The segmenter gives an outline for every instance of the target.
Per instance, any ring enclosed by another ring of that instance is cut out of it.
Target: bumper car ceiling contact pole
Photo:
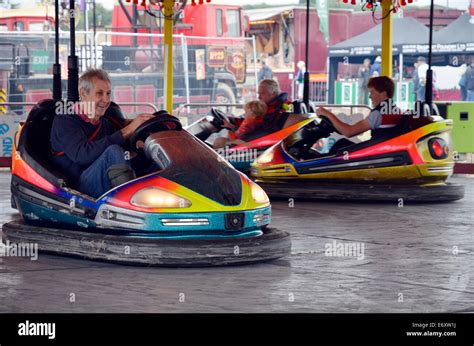
[[[433,84],[432,58],[432,44],[433,28],[434,6],[434,0],[431,0],[430,11],[429,43],[429,47],[428,64],[429,67],[426,73],[425,98],[425,103],[429,108],[429,114],[430,116],[433,112],[432,98]]]
[[[308,107],[306,108],[309,109],[309,23],[310,0],[307,0],[306,17],[306,36],[305,55],[305,59],[306,67],[304,75],[304,79],[303,100],[304,104]]]
[[[53,66],[53,100],[60,100],[62,97],[61,73],[61,66],[59,62],[59,0],[55,0],[55,62]]]
[[[78,76],[79,72],[78,65],[78,58],[75,52],[75,14],[76,16],[75,7],[75,1],[73,0],[68,1],[70,5],[69,9],[70,25],[70,54],[68,57],[68,91],[67,89],[68,101],[74,102],[79,101],[78,82],[79,77]]]
[[[386,76],[391,78],[392,76],[392,26],[391,5],[391,0],[381,0],[382,6],[382,50],[381,54],[382,62],[381,71],[381,75]]]
[[[164,68],[165,73],[164,80],[165,84],[164,91],[165,101],[166,99],[165,109],[171,114],[173,110],[173,44],[173,14],[174,0],[163,0],[163,9],[165,21],[164,30],[165,55]]]

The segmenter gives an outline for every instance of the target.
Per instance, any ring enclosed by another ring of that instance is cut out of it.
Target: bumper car
[[[13,152],[11,191],[12,195],[12,206],[20,212],[22,219],[3,225],[3,239],[13,243],[37,243],[39,251],[62,255],[134,265],[161,266],[209,266],[251,263],[279,258],[290,254],[291,243],[289,233],[267,227],[271,219],[271,207],[266,193],[245,175],[237,171],[210,148],[183,129],[178,119],[162,112],[140,126],[129,140],[134,149],[139,141],[144,142],[140,155],[144,155],[159,168],[154,173],[139,177],[114,188],[96,199],[82,193],[69,186],[67,179],[52,166],[49,138],[55,111],[54,100],[44,100],[34,107],[16,135]],[[119,126],[122,120],[119,107],[113,103],[105,114]]]
[[[452,120],[446,120],[438,116],[422,116],[406,114],[395,128],[373,131],[370,139],[356,144],[344,138],[325,153],[316,150],[318,141],[329,136],[336,131],[329,119],[322,117],[307,121],[293,133],[264,152],[252,165],[251,174],[270,197],[277,198],[328,199],[362,201],[435,202],[454,201],[464,197],[464,186],[448,183],[447,179],[453,172],[454,163],[451,136]]]
[[[257,157],[267,149],[297,130],[311,115],[307,114],[303,104],[296,101],[293,104],[293,112],[281,114],[275,123],[262,129],[258,129],[244,136],[242,140],[246,142],[246,145],[234,145],[216,150],[222,156],[237,169],[244,172],[249,172],[251,165]],[[212,135],[218,133],[223,129],[224,121],[238,125],[244,120],[241,118],[229,116],[218,109],[213,108],[208,116],[201,119],[186,127],[187,131],[206,143],[212,147],[212,143],[207,142]]]

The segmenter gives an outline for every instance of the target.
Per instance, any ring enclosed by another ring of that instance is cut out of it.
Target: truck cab
[[[38,6],[34,8],[25,8],[9,10],[4,10],[0,11],[0,32],[11,31],[27,31],[31,32],[40,31],[48,31],[54,27],[54,9],[43,6]]]
[[[222,38],[244,37],[245,33],[243,24],[245,20],[241,6],[235,6],[211,3],[201,6],[184,6],[175,24],[175,34],[182,34],[189,36]],[[151,10],[140,5],[125,5],[122,3],[114,6],[112,18],[112,25],[111,30],[115,32],[125,32],[130,33],[132,29],[138,33],[163,33],[164,23],[164,19],[157,6],[152,6],[151,11],[155,16],[150,15],[146,10]],[[124,45],[132,43],[130,37],[118,36],[112,39],[112,45]],[[138,44],[148,43],[146,41],[139,38]]]

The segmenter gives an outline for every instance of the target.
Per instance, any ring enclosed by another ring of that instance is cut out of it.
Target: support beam
[[[382,0],[382,15],[384,19],[382,21],[382,52],[381,59],[382,57],[381,75],[383,76],[392,77],[392,17],[390,13],[392,2],[391,0]]]
[[[163,5],[163,9],[165,17],[164,32],[164,45],[165,56],[164,67],[164,89],[165,109],[171,114],[173,110],[173,42],[173,18],[174,0],[164,0]]]
[[[306,32],[305,55],[305,64],[306,62],[304,77],[304,78],[303,101],[308,109],[309,109],[309,86],[310,82],[309,63],[309,38],[310,12],[309,14],[310,8],[310,0],[307,0],[306,15]]]

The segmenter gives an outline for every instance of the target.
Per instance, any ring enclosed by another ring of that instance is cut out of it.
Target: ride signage
[[[228,55],[227,60],[227,70],[231,72],[235,77],[237,82],[241,83],[244,82],[245,78],[245,52],[242,50],[238,49],[234,49],[233,53]]]
[[[211,67],[215,67],[217,68],[224,67],[226,62],[226,48],[224,47],[209,47],[208,52],[208,65]]]

